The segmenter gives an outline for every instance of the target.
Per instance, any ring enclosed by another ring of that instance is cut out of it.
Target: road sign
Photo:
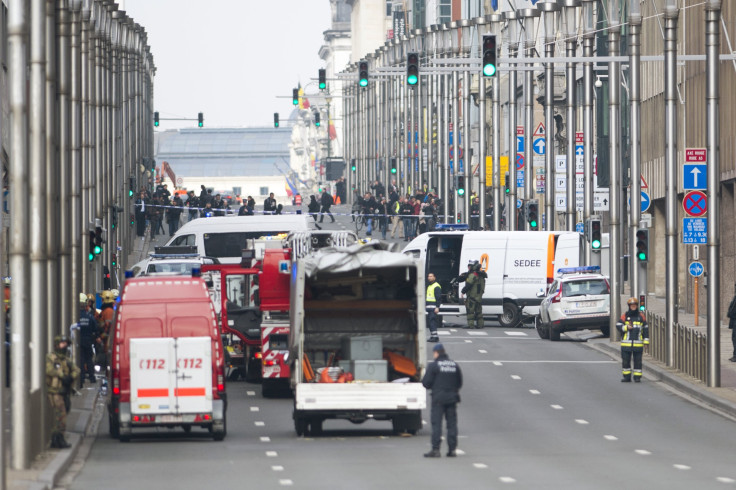
[[[640,189],[648,189],[648,185],[646,181],[643,176],[644,175],[640,175]]]
[[[555,198],[555,207],[556,211],[565,211],[566,209],[566,195],[562,194],[557,194]]]
[[[689,272],[691,276],[696,277],[701,277],[704,272],[704,268],[702,264],[702,263],[695,261],[696,262],[692,262],[689,266]]]
[[[583,233],[584,231],[584,223],[580,222],[577,222],[576,225],[576,231],[579,233]]]
[[[580,157],[584,156],[584,146],[582,145],[576,145],[576,147],[575,151],[576,157]]]
[[[707,211],[707,195],[701,191],[691,191],[686,194],[683,201],[683,207],[685,211],[689,216],[698,217],[703,216]]]
[[[525,164],[524,155],[519,153],[517,153],[516,162],[516,166],[517,170],[523,169]]]
[[[683,244],[707,244],[707,218],[683,218],[683,236],[682,234]]]
[[[545,147],[546,143],[544,138],[543,137],[539,137],[533,140],[533,148],[535,153],[539,155],[544,155],[545,153]]]
[[[517,188],[523,188],[524,186],[524,170],[517,170]]]
[[[690,163],[688,164],[684,164],[683,169],[683,189],[688,190],[702,190],[707,189],[707,164],[696,164]]]
[[[641,195],[640,202],[641,206],[640,209],[641,213],[643,213],[647,211],[651,203],[649,194],[643,191],[641,191]]]
[[[517,209],[520,209],[522,207],[523,201],[521,199],[517,199],[517,203],[516,205]]]
[[[584,132],[576,132],[575,135],[575,139],[576,143],[584,143]]]
[[[524,134],[524,126],[522,125],[517,125],[516,130],[516,134],[519,136],[523,136]]]
[[[685,161],[688,163],[707,163],[707,149],[703,148],[685,148]]]
[[[182,177],[177,177],[176,181],[176,185],[178,186],[182,186],[184,181]]]
[[[517,135],[517,153],[522,153],[524,152],[525,144],[525,139],[523,135],[521,136]]]
[[[533,134],[533,136],[542,136],[546,135],[546,130],[544,124],[540,122],[536,128]]]

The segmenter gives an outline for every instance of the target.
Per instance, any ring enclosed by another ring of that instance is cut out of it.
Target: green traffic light
[[[391,168],[391,173],[394,174],[398,173],[397,172],[397,169],[394,167]]]
[[[99,245],[95,245],[94,249],[94,253],[95,255],[99,255],[101,253],[102,249],[103,248]]]
[[[133,192],[132,190],[129,190],[129,197],[132,197],[134,193]]]
[[[645,307],[644,305],[640,305],[639,310],[641,311],[645,311]]]
[[[407,83],[412,86],[417,84],[418,80],[418,78],[416,75],[412,74],[407,77]]]
[[[279,123],[278,122],[274,122],[274,127],[277,128],[279,127]]]
[[[319,88],[320,90],[324,90],[326,87],[326,83],[324,82],[320,82],[319,84]]]
[[[496,66],[492,64],[485,64],[483,68],[483,73],[484,75],[489,77],[495,75],[496,71]]]
[[[510,188],[506,187],[505,192],[507,194],[511,193],[510,192]]]
[[[646,253],[642,252],[639,252],[638,255],[638,259],[641,261],[645,261],[647,258]]]
[[[458,195],[462,196],[463,194],[464,196],[465,190],[466,189],[461,188],[457,189],[457,191]]]
[[[352,165],[351,169],[354,173],[356,170],[356,166],[354,165]]]
[[[530,224],[531,228],[535,228],[537,227],[537,223],[536,220],[532,220],[531,222],[530,220]]]
[[[94,253],[90,252],[88,256],[88,260],[91,262],[93,261],[95,257]]]
[[[601,244],[600,240],[594,239],[591,243],[592,248],[595,249],[600,249],[601,245]]]
[[[359,85],[362,87],[366,87],[368,84],[368,80],[364,78],[359,80]]]

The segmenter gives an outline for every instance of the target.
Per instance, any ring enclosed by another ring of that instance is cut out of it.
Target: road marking
[[[691,467],[686,465],[680,464],[675,464],[672,466],[676,469],[681,470],[690,470],[691,468]]]
[[[437,331],[438,335],[448,336],[451,335],[451,332],[443,331]]]
[[[563,410],[563,407],[560,405],[552,404],[554,405],[550,405],[551,407],[552,408],[556,410]]]
[[[719,482],[724,483],[735,483],[736,481],[736,480],[733,479],[728,477],[718,477],[715,479]]]
[[[260,441],[263,442],[270,442],[270,437],[266,436],[262,436],[261,438],[260,436]]]
[[[528,334],[524,332],[512,331],[504,331],[505,334],[509,336],[528,336]]]
[[[521,378],[521,376],[517,375],[511,375],[510,377],[515,380],[520,380]]]
[[[615,436],[611,435],[604,435],[604,438],[607,440],[612,441],[616,441],[619,439]]]
[[[464,342],[467,343],[473,343],[473,341],[468,339],[465,339]]]
[[[279,482],[280,485],[285,486],[291,486],[293,485],[293,481],[289,479],[280,479]]]
[[[452,333],[457,333],[457,329],[450,329],[448,330]]]
[[[273,471],[283,471],[284,469],[284,467],[279,465],[270,466]]]
[[[466,454],[463,450],[459,449],[456,449],[456,453],[457,455],[461,455],[461,456]]]
[[[493,361],[493,364],[496,366],[502,366],[503,364],[502,362],[498,361]]]
[[[540,393],[540,391],[533,389],[528,391],[530,392],[530,393],[534,395],[539,395]]]
[[[265,426],[265,422],[261,421],[255,421],[254,424],[256,426],[262,427]]]
[[[487,354],[487,350],[481,349],[480,348],[478,352],[482,354]]]
[[[255,396],[255,391],[248,391],[246,392],[247,396]]]
[[[635,452],[640,455],[651,455],[652,453],[650,451],[642,449],[639,449],[635,450]]]
[[[589,422],[583,419],[575,419],[575,422],[581,425],[588,425],[589,423]]]
[[[488,467],[486,464],[480,463],[474,463],[473,466],[478,469],[484,469]]]
[[[506,476],[501,476],[503,477],[499,477],[499,481],[503,483],[515,483],[516,481],[514,478]]]
[[[253,412],[257,412],[259,411],[259,407],[252,406],[251,408],[250,406],[250,411]]]
[[[471,336],[488,336],[488,333],[482,331],[478,332],[471,331],[466,333]]]
[[[277,457],[278,455],[279,454],[275,451],[266,451],[266,453],[265,453],[267,457]]]

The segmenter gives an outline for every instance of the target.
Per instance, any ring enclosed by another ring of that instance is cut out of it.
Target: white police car
[[[218,264],[219,260],[209,257],[201,257],[196,251],[196,247],[192,246],[157,246],[154,253],[150,254],[149,257],[137,263],[131,268],[134,276],[153,275],[182,275],[191,276],[193,269],[199,269],[204,264]]]
[[[561,332],[590,329],[600,329],[604,336],[609,336],[610,300],[610,289],[608,278],[600,274],[600,268],[596,266],[588,267],[576,267],[559,269],[557,275],[547,291],[540,290],[536,296],[545,298],[541,302],[539,314],[535,318],[535,326],[540,338],[555,341],[559,341]]]

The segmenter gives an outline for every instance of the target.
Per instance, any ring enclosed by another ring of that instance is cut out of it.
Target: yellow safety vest
[[[435,292],[438,288],[441,289],[441,286],[436,282],[429,285],[427,289],[426,298],[426,303],[430,303],[434,304],[438,303],[440,298],[435,297]]]
[[[630,324],[625,324],[623,327],[623,337],[621,341],[621,347],[642,347],[649,344],[649,339],[643,337],[643,322],[635,321]]]

